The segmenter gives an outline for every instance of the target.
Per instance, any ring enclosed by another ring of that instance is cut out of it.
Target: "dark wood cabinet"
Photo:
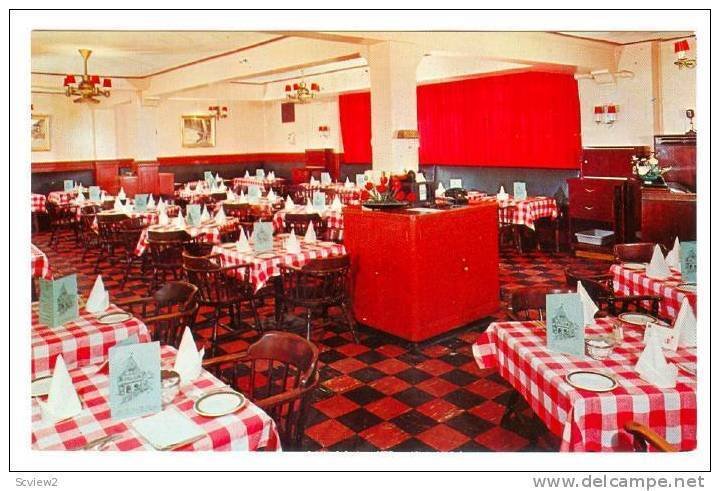
[[[334,150],[330,148],[324,149],[306,149],[305,154],[305,160],[306,166],[310,168],[317,167],[322,167],[325,171],[330,173],[333,180],[338,180],[340,176],[340,162],[339,155],[334,153]]]
[[[665,180],[669,183],[678,183],[686,187],[692,192],[696,192],[696,139],[695,135],[656,135],[654,139],[655,147],[655,155],[662,167],[673,167],[670,171],[665,174]]]
[[[676,236],[682,241],[696,240],[696,193],[674,193],[666,189],[652,189],[644,188],[642,192],[642,229],[641,233],[643,241],[655,242],[663,244],[670,249],[673,245]]]
[[[636,146],[630,146],[626,147],[587,147],[583,148],[581,165],[581,175],[584,177],[617,177],[630,178],[633,176],[632,171],[632,157],[636,155],[646,155],[649,151],[648,147]]]

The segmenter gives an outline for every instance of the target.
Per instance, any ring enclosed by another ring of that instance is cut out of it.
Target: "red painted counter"
[[[398,212],[366,211],[359,208],[345,208],[344,213],[344,243],[352,259],[353,271],[353,297],[355,316],[360,323],[413,342],[419,342],[459,327],[496,311],[499,305],[499,271],[497,211],[496,202],[429,213],[419,213],[408,210]]]

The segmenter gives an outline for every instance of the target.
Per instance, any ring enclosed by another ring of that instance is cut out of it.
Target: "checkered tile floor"
[[[528,408],[525,412],[532,424],[499,423],[511,389],[494,370],[479,370],[471,354],[471,346],[481,331],[493,320],[505,318],[503,310],[433,344],[415,348],[380,333],[360,328],[360,344],[355,344],[340,320],[340,313],[331,310],[329,320],[315,321],[312,338],[320,347],[322,383],[310,408],[302,449],[312,451],[555,451],[560,443],[532,415]],[[566,254],[531,252],[520,256],[512,252],[504,252],[500,262],[501,295],[504,300],[514,288],[529,286],[564,286],[563,268],[570,266],[604,270],[608,265],[577,260]],[[55,276],[77,272],[80,293],[88,294],[95,277],[93,271],[95,256],[90,256],[82,263],[74,239],[62,240],[55,249],[48,246],[50,235],[43,232],[33,236],[33,242],[48,255]],[[146,295],[147,289],[140,281],[130,281],[121,291],[119,284],[122,277],[117,270],[103,264],[103,278],[113,300]],[[221,345],[218,354],[241,351],[257,338],[257,333],[249,331]],[[266,329],[273,329],[271,300],[260,309]],[[198,343],[206,341],[210,334],[210,328],[199,328],[197,332]],[[299,319],[289,327],[302,333],[302,323]]]

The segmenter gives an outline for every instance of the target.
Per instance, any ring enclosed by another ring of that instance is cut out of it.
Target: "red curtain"
[[[418,127],[420,135],[420,163],[427,164],[560,168],[578,168],[581,145],[579,99],[576,79],[570,74],[528,72],[516,74],[493,76],[453,82],[420,86],[417,90],[418,103]]]
[[[372,162],[371,139],[371,123],[370,92],[362,92],[364,93],[344,94],[339,96],[339,112],[344,154],[344,162],[349,163],[359,163],[366,164]]]
[[[419,86],[417,90],[418,126],[420,137],[420,164],[556,168],[578,168],[581,148],[580,115],[577,82],[571,74],[528,72]],[[367,163],[371,161],[370,132],[370,95],[366,93],[340,95],[340,119],[346,163]]]

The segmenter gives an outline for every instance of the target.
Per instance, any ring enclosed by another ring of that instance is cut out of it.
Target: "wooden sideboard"
[[[643,188],[642,193],[642,226],[641,235],[643,241],[663,243],[668,249],[672,248],[676,236],[682,241],[696,240],[696,193],[674,193],[667,189],[661,189]]]

